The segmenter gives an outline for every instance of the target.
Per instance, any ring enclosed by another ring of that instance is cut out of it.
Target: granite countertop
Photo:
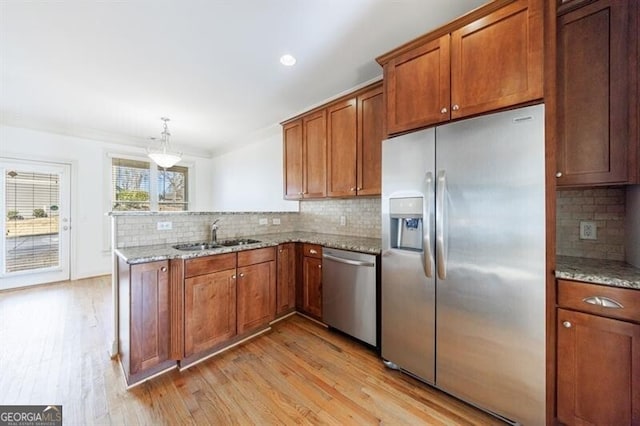
[[[592,283],[625,288],[640,289],[640,269],[621,261],[616,261],[575,257],[565,256],[557,256],[555,276],[557,278],[581,281]]]
[[[327,247],[373,254],[379,254],[381,250],[381,239],[305,232],[286,233],[257,235],[242,237],[260,240],[259,243],[228,247],[221,247],[207,250],[195,251],[181,251],[173,248],[171,244],[142,246],[116,249],[115,253],[129,264],[136,264],[155,261],[179,258],[186,259],[218,254],[228,253],[258,248],[269,247],[288,242],[297,242],[317,244]]]

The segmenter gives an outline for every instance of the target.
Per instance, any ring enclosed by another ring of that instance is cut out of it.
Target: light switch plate
[[[267,225],[268,223],[268,219],[266,218],[260,218],[259,220],[259,224],[262,225]]]
[[[595,222],[587,221],[580,221],[580,239],[589,240],[597,240],[597,226]]]
[[[272,220],[272,224],[275,225],[280,225],[281,223],[281,222],[280,218],[273,218]]]
[[[166,221],[168,222],[157,222],[157,230],[171,230],[172,228],[172,222],[170,221]]]

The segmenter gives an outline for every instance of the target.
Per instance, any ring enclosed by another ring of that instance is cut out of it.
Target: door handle
[[[345,264],[356,266],[362,266],[371,267],[375,266],[374,263],[370,262],[354,260],[337,257],[326,254],[323,254],[323,258],[326,259]]]
[[[444,206],[446,186],[446,173],[443,169],[438,175],[436,201],[436,244],[437,266],[438,277],[443,280],[446,279],[446,256],[444,244]]]
[[[427,172],[425,178],[426,187],[425,198],[423,202],[424,207],[423,210],[423,254],[424,272],[426,277],[431,278],[433,275],[433,256],[431,250],[431,222],[430,218],[431,212],[431,196],[433,189],[433,176],[431,172]]]
[[[606,308],[619,309],[623,308],[623,305],[615,300],[602,296],[594,296],[588,297],[583,299],[583,302],[594,305],[599,306]]]

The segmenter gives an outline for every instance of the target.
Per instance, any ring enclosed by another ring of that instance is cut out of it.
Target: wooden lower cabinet
[[[278,245],[277,252],[277,264],[276,281],[277,285],[276,292],[276,315],[281,315],[295,310],[296,296],[296,243],[286,243]]]
[[[567,425],[640,425],[640,324],[633,323],[565,309],[558,309],[557,338],[557,417],[560,422]]]
[[[307,314],[317,319],[322,320],[322,247],[314,244],[303,244],[302,269],[302,311]]]
[[[119,290],[119,354],[128,385],[137,382],[176,363],[169,358],[170,344],[169,284],[168,261],[161,261],[130,265],[119,258],[118,272]]]
[[[247,266],[239,267],[237,273],[238,278],[237,293],[237,328],[239,334],[259,328],[266,325],[275,318],[276,306],[276,264],[275,260],[265,262]]]
[[[185,358],[214,347],[236,335],[236,272],[235,268],[197,276],[185,279],[185,330],[184,334]]]

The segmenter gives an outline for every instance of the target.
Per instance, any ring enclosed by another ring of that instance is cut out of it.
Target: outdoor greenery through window
[[[138,160],[118,158],[112,158],[112,210],[117,211],[181,211],[188,210],[188,167],[176,166],[165,169],[157,167],[154,163]]]

